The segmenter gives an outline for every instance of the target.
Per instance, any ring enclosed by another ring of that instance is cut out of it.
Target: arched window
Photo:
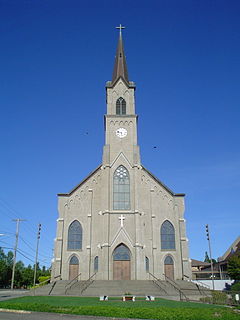
[[[116,104],[116,114],[119,115],[126,115],[126,101],[121,97],[117,99]]]
[[[123,166],[121,165],[115,170],[113,178],[113,209],[116,210],[129,210],[130,208],[130,182],[128,170]]]
[[[149,272],[149,258],[147,257],[145,257],[145,260],[146,272]]]
[[[167,256],[164,261],[164,264],[167,265],[173,265],[174,264],[173,260],[171,256]]]
[[[161,249],[164,250],[175,250],[175,232],[174,227],[170,221],[167,220],[162,224],[161,229]]]
[[[120,244],[120,245],[116,247],[113,253],[113,260],[116,261],[129,261],[131,260],[130,251],[124,244]]]
[[[68,250],[77,250],[82,249],[82,227],[80,223],[76,220],[70,224],[68,231]]]
[[[168,255],[168,257],[167,255],[164,261],[164,274],[166,278],[170,278],[170,279],[174,280],[174,262],[172,257]]]
[[[98,272],[98,265],[99,259],[97,255],[94,259],[94,272]]]
[[[79,261],[77,257],[76,256],[72,256],[69,263],[71,265],[79,265]]]

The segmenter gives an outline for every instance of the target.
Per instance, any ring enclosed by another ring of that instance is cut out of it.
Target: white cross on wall
[[[123,227],[123,222],[125,219],[126,218],[122,215],[118,218],[121,222],[121,227]]]

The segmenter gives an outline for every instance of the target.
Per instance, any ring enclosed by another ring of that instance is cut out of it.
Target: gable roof
[[[224,256],[219,257],[218,260],[219,262],[223,261],[227,259],[240,249],[240,236],[238,236],[238,237],[231,245],[223,255]]]
[[[59,196],[71,196],[74,191],[76,190],[83,184],[91,177],[100,169],[102,165],[100,165],[85,178],[76,186],[68,193],[62,193],[56,194]]]
[[[186,195],[183,193],[175,193],[170,189],[161,181],[154,175],[148,170],[143,166],[141,167],[158,183],[167,191],[173,196],[179,196],[184,197]]]
[[[209,264],[211,263],[206,262],[193,259],[191,259],[191,263],[192,267],[207,266],[211,265]]]

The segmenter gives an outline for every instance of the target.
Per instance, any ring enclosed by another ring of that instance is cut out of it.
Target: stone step
[[[71,288],[69,287],[70,281],[57,280],[53,288],[53,283],[46,285],[35,290],[35,295],[49,295],[51,290],[51,295],[58,296],[62,296],[66,295],[71,296],[100,296],[104,295],[111,296],[121,296],[128,293],[138,296],[142,296],[151,295],[157,297],[164,297],[168,299],[172,299],[179,300],[180,296],[179,287],[184,295],[181,295],[183,299],[185,295],[193,300],[197,300],[205,294],[211,292],[205,288],[203,290],[190,281],[185,281],[177,280],[174,284],[176,288],[168,282],[161,280],[158,281],[158,286],[155,281],[147,280],[98,280],[94,281],[82,292],[83,285],[86,281],[80,281],[73,283]],[[68,289],[66,292],[66,286]]]

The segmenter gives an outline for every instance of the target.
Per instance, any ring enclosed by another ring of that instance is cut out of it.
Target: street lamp
[[[211,250],[210,238],[209,227],[207,223],[206,228],[206,233],[209,246],[209,252],[211,265],[212,281],[213,290],[215,290],[214,281],[214,277],[213,264]]]

